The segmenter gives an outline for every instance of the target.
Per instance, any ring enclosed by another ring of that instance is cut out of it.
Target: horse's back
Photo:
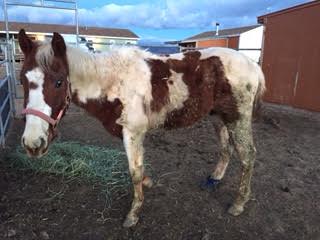
[[[251,81],[259,83],[259,78],[262,73],[259,65],[255,62],[245,55],[235,50],[227,48],[207,48],[209,49],[200,50],[201,54],[201,58],[203,59],[207,58],[211,56],[215,56],[219,57],[224,67],[225,74],[232,85],[242,84],[245,82]]]
[[[251,85],[252,92],[256,92],[260,83],[264,91],[265,86],[264,76],[260,67],[258,64],[245,55],[233,49],[228,48],[216,47],[206,48],[208,49],[197,50],[200,54],[200,60],[207,59],[211,57],[218,57],[222,64],[225,75],[232,87],[235,88],[241,87],[241,85]],[[183,53],[177,53],[169,56],[169,58],[176,59],[183,59],[184,55]]]
[[[143,62],[133,61],[135,66],[129,69],[136,69],[134,74],[129,72],[125,73],[128,77],[125,84],[126,88],[129,92],[123,97],[125,105],[130,106],[135,110],[133,114],[129,114],[129,109],[127,114],[136,116],[137,107],[141,105],[141,109],[138,120],[145,114],[148,121],[139,120],[138,122],[149,122],[150,127],[164,124],[166,128],[172,128],[188,126],[199,120],[213,110],[219,113],[228,122],[235,121],[243,112],[253,108],[253,103],[259,87],[259,75],[261,71],[258,65],[239,52],[230,49],[218,48],[209,48],[204,50],[175,54],[164,57],[160,57],[153,55],[142,56]],[[141,100],[138,104],[133,101],[135,95]],[[143,75],[142,67],[148,73]]]

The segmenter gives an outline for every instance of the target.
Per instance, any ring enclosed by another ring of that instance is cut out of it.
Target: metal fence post
[[[3,122],[1,114],[0,115],[0,134],[1,132],[0,137],[0,143],[3,148],[5,145],[5,137],[4,139],[5,135],[5,131],[3,126]]]
[[[9,76],[8,83],[8,89],[10,96],[10,105],[11,113],[12,117],[14,117],[16,112],[15,110],[15,106],[14,101],[16,93],[16,81],[15,74],[12,72],[15,71],[13,64],[15,64],[15,62],[14,55],[12,59],[12,54],[13,49],[11,48],[11,44],[8,43],[7,46],[7,52],[8,50],[7,56],[11,55],[11,56],[7,58],[8,62],[7,63],[8,67],[9,65],[7,75]]]

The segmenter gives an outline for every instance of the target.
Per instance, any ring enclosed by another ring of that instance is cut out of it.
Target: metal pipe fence
[[[14,97],[14,91],[12,91],[12,82],[11,67],[12,61],[10,61],[11,49],[11,43],[1,42],[0,45],[2,51],[4,51],[4,59],[1,59],[0,66],[0,71],[2,71],[1,76],[5,76],[0,80],[0,144],[3,148],[5,145],[5,136],[9,126],[10,120],[14,112],[14,105],[13,101]]]

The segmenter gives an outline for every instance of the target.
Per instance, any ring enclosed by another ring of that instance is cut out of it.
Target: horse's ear
[[[19,32],[18,37],[19,45],[21,49],[24,54],[24,55],[28,55],[32,50],[33,46],[34,48],[34,43],[32,41],[27,35],[24,29],[21,29]]]
[[[66,52],[66,46],[65,42],[63,38],[59,33],[55,32],[54,31],[53,36],[51,43],[54,54],[54,56],[59,57],[65,56]]]

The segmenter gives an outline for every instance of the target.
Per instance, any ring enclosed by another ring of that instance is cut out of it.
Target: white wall
[[[239,40],[239,51],[243,53],[255,61],[258,62],[261,54],[262,43],[263,39],[263,26],[259,26],[259,27],[253,29],[241,34]],[[254,50],[255,49],[261,49],[259,50]],[[253,50],[249,50],[252,49],[254,49]],[[242,50],[245,49],[247,50]]]
[[[72,34],[61,34],[66,42],[69,44],[76,44],[76,35]]]

